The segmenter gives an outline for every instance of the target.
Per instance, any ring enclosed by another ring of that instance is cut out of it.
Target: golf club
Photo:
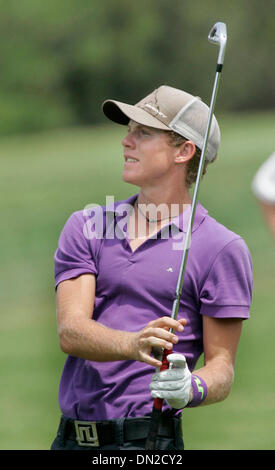
[[[227,37],[227,31],[226,24],[218,21],[212,28],[209,33],[208,38],[210,42],[219,46],[219,53],[217,62],[215,78],[212,93],[207,124],[203,143],[198,171],[192,200],[191,211],[188,223],[187,233],[185,238],[183,252],[172,311],[171,317],[176,320],[179,308],[182,288],[191,239],[192,228],[197,204],[199,185],[201,180],[205,159],[209,134],[211,128],[212,118],[214,110],[218,88],[220,76],[223,66]],[[154,450],[156,447],[156,440],[162,411],[163,399],[155,398],[152,411],[149,430],[145,446],[145,450]],[[173,351],[164,349],[162,353],[162,365],[160,371],[168,369],[169,365],[166,356]],[[179,112],[175,119],[171,122],[169,127],[174,131],[178,133],[180,128],[179,121],[182,118]],[[173,328],[169,330],[173,333]]]

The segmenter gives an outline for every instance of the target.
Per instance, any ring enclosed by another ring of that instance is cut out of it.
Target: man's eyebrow
[[[148,126],[137,123],[132,123],[134,124],[129,123],[128,126],[128,130],[132,131],[131,130],[133,129],[148,128]]]
[[[133,128],[140,127],[140,124],[138,123],[133,122],[129,122],[128,127],[128,128],[132,128],[135,127]]]

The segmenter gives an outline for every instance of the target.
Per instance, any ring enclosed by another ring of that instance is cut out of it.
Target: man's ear
[[[196,147],[193,141],[189,140],[185,142],[178,148],[178,151],[175,157],[175,163],[183,163],[188,161],[192,159],[196,152]]]

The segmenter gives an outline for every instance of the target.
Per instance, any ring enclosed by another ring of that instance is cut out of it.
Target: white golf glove
[[[191,380],[191,373],[188,368],[184,354],[172,353],[167,356],[168,363],[172,364],[172,368],[153,374],[150,386],[151,394],[153,398],[158,398],[165,399],[169,406],[176,409],[180,409],[185,407],[188,404],[190,396]]]

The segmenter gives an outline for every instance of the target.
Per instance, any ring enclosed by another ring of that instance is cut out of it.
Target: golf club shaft
[[[200,161],[191,207],[191,211],[188,223],[188,226],[184,243],[184,247],[178,279],[175,297],[172,310],[171,317],[175,320],[177,319],[180,303],[183,282],[186,269],[186,264],[190,246],[192,229],[197,205],[199,188],[203,170],[208,139],[210,130],[217,92],[219,80],[220,72],[216,72],[215,80],[212,95],[207,126]],[[164,349],[162,355],[162,365],[160,369],[161,371],[169,368],[169,364],[167,360],[167,355],[171,353],[171,350]],[[159,398],[154,398],[154,407],[161,412],[162,409],[163,399]],[[172,327],[169,332],[173,332]]]
[[[221,59],[221,46],[218,60],[209,110],[208,120],[205,134],[195,186],[192,200],[191,211],[189,219],[187,231],[185,239],[183,252],[174,300],[172,309],[171,318],[177,319],[184,277],[185,273],[188,254],[191,241],[191,236],[195,213],[197,204],[199,187],[203,171],[206,154],[208,140],[211,127],[212,119],[217,95],[220,76],[222,69],[222,63],[224,55],[226,40],[223,46],[222,62]],[[159,425],[161,417],[163,403],[163,399],[155,398],[152,411],[149,431],[145,447],[146,450],[154,450],[156,446],[156,442]],[[167,360],[167,355],[173,351],[163,350],[161,371],[169,368],[169,364]],[[173,332],[172,327],[169,331]]]
[[[187,259],[191,242],[191,236],[195,213],[197,204],[199,188],[200,183],[204,166],[206,153],[209,134],[211,126],[214,108],[217,94],[220,75],[220,72],[217,71],[215,77],[214,85],[212,94],[208,120],[203,146],[201,154],[199,166],[192,200],[191,211],[189,219],[187,231],[185,239],[183,252],[177,285],[176,290],[175,297],[172,310],[171,318],[176,320],[177,318],[180,303],[180,299],[182,291],[182,288],[186,266]]]

